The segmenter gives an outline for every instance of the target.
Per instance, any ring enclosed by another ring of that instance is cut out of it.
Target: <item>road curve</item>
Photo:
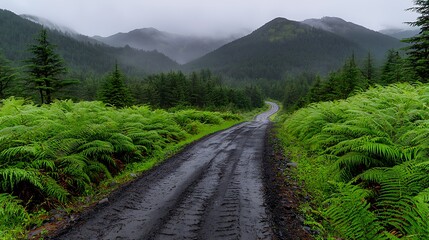
[[[269,116],[278,111],[278,107],[275,103],[267,102],[271,107],[269,111],[259,115],[251,122],[246,122],[203,139],[149,172],[117,194],[109,197],[109,202],[81,220],[55,239],[271,239],[273,235],[270,225],[269,216],[265,205],[262,172],[262,162],[264,147],[264,138]]]

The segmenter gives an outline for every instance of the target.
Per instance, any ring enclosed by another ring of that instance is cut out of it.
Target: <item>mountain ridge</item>
[[[116,61],[128,72],[142,74],[159,72],[177,69],[178,65],[172,60],[160,53],[154,51],[150,52],[128,48],[116,48],[92,41],[85,36],[80,41],[56,30],[49,29],[48,38],[53,44],[57,46],[56,51],[63,57],[67,64],[73,71],[89,73],[93,72],[103,74],[111,70]],[[7,58],[21,65],[23,60],[28,58],[30,54],[28,51],[29,46],[35,43],[35,38],[39,33],[43,26],[39,24],[24,18],[8,10],[0,10],[0,40],[0,50]]]
[[[188,70],[192,70],[200,68],[209,68],[213,70],[233,77],[242,78],[264,78],[277,79],[281,78],[286,74],[296,74],[305,70],[311,72],[325,74],[337,68],[342,64],[344,60],[354,52],[363,53],[362,49],[356,44],[335,34],[309,26],[300,22],[294,21],[279,17],[272,20],[254,31],[250,34],[225,45],[218,49],[200,58],[185,65],[184,68]]]
[[[316,28],[331,32],[349,40],[358,44],[364,50],[371,53],[375,58],[380,59],[384,59],[386,52],[391,49],[398,49],[407,46],[396,39],[392,37],[351,22],[345,20],[337,17],[324,17],[320,19],[309,19],[302,21],[303,23]]]
[[[383,34],[388,35],[397,39],[401,40],[403,39],[412,37],[420,33],[420,29],[385,29],[378,31]]]
[[[107,37],[95,36],[93,38],[108,45],[118,47],[123,47],[127,45],[134,48],[149,51],[156,50],[164,54],[179,63],[183,64],[202,56],[216,49],[233,40],[233,37],[217,38],[190,36],[183,35],[166,32],[151,27],[149,28],[145,28],[135,29],[125,33],[121,32]]]

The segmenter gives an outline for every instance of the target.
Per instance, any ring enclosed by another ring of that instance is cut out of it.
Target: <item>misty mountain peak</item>
[[[351,27],[361,27],[353,23],[345,21],[344,19],[337,17],[332,17],[326,16],[320,19],[315,19],[315,18],[304,20],[302,23],[306,24],[312,27],[316,28],[335,33],[335,32],[342,31],[346,31]]]
[[[40,17],[32,15],[27,14],[23,14],[19,16],[25,19],[33,22],[43,26],[49,29],[58,31],[64,34],[66,34],[72,36],[78,35],[78,32],[68,27],[57,24],[47,19]]]
[[[362,49],[369,51],[377,58],[383,58],[388,49],[395,48],[400,48],[404,46],[400,41],[391,37],[369,29],[351,22],[347,22],[347,21],[337,17],[324,17],[320,19],[308,19],[302,22],[303,23],[315,28],[325,30],[340,36],[351,41],[359,44]]]
[[[162,33],[162,32],[155,28],[151,27],[147,28],[142,28],[133,30],[128,33],[141,33],[145,34],[154,35]]]
[[[278,42],[288,40],[295,38],[299,35],[304,34],[308,30],[308,26],[304,25],[299,22],[293,21],[283,18],[278,17],[267,23],[263,26],[255,31],[254,30],[254,35],[258,36],[260,40],[267,40],[271,42]]]
[[[151,27],[149,28],[142,28],[133,30],[127,33],[120,33],[107,37],[96,37],[96,39],[106,44],[117,47],[123,47],[127,45],[133,48],[139,49],[147,51],[152,51],[156,50],[164,54],[179,63],[185,63],[202,56],[231,41],[229,37],[217,39],[203,37],[189,36],[185,36],[173,33],[160,31],[157,29]]]

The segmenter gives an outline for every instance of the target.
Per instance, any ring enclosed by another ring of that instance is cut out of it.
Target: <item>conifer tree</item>
[[[115,64],[115,69],[110,73],[101,89],[100,94],[100,100],[108,104],[112,105],[116,107],[121,108],[132,105],[134,101],[129,90],[124,82],[124,77],[118,67],[118,64]]]
[[[381,84],[387,85],[390,84],[404,81],[403,73],[403,60],[399,54],[399,52],[395,50],[389,50],[387,54],[387,59],[381,70],[381,75],[380,80]]]
[[[367,79],[367,82],[371,85],[375,83],[376,76],[375,75],[375,71],[374,61],[372,57],[370,52],[369,51],[365,60],[362,68],[362,72],[363,76]]]
[[[336,95],[337,95],[339,99],[344,99],[350,96],[351,93],[355,90],[359,88],[366,88],[367,86],[367,81],[364,80],[362,74],[358,68],[356,64],[354,54],[353,55],[344,65],[337,83],[334,87],[336,88]]]
[[[423,82],[429,81],[429,0],[414,0],[415,6],[407,10],[415,12],[421,14],[415,22],[408,23],[412,26],[421,28],[419,34],[413,37],[404,40],[404,42],[411,44],[406,48],[409,58],[408,57],[409,62]]]
[[[11,84],[16,80],[16,73],[14,69],[10,66],[10,62],[2,55],[0,53],[0,99],[2,99],[6,97],[6,90],[10,88]]]
[[[42,29],[37,39],[37,43],[31,46],[29,50],[33,55],[30,59],[26,60],[29,65],[27,66],[33,88],[39,92],[41,104],[50,104],[52,101],[52,94],[64,86],[75,82],[67,81],[60,78],[67,72],[65,65],[62,59],[54,50],[54,46],[48,40],[46,29]]]

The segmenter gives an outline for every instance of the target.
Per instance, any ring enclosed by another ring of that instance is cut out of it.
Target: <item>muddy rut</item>
[[[267,118],[278,110],[278,106],[273,103],[268,103],[272,106],[270,110],[258,116],[251,122],[246,122],[203,139],[149,172],[114,196],[109,197],[109,202],[82,219],[55,239],[271,239],[273,234],[270,225],[269,214],[265,204],[263,183],[262,162],[264,147],[264,138],[268,122]]]

